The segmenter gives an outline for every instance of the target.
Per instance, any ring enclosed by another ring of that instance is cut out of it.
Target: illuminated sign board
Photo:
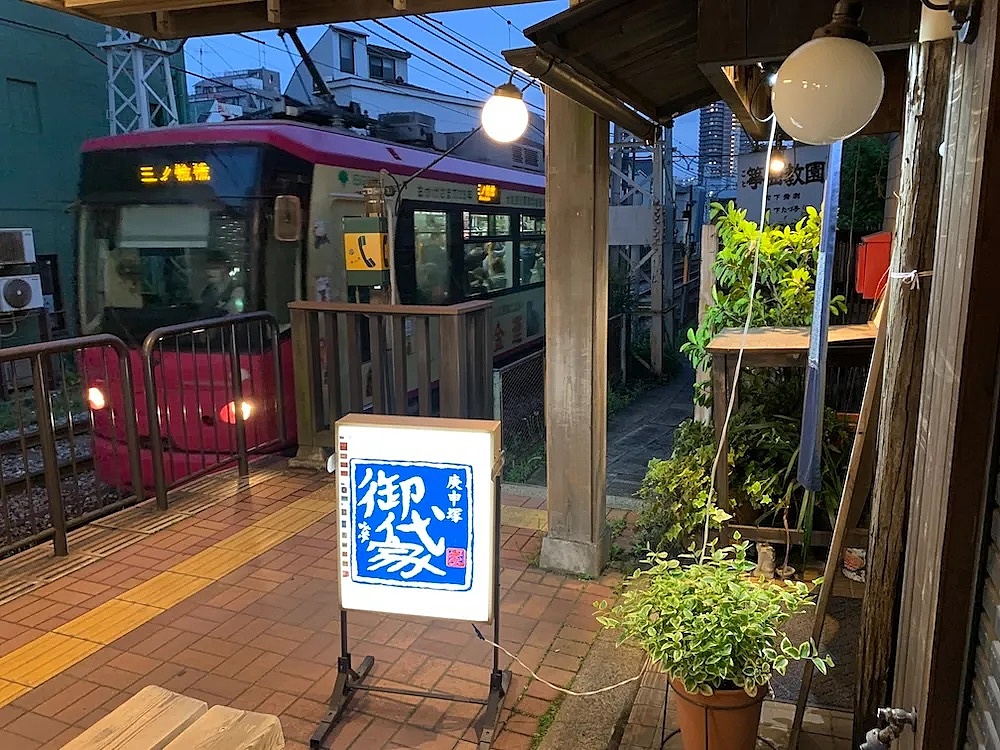
[[[490,184],[477,184],[477,198],[479,203],[500,203],[500,190],[496,185]]]
[[[139,174],[140,182],[144,184],[186,183],[206,183],[211,181],[211,167],[205,162],[180,162],[166,165],[143,165],[139,167]]]

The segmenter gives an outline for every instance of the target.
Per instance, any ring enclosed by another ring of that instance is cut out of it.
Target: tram
[[[247,120],[159,129],[93,139],[83,145],[78,207],[77,273],[80,326],[83,334],[110,333],[122,338],[131,349],[144,485],[152,487],[152,461],[140,354],[145,337],[156,328],[254,311],[268,311],[278,318],[288,436],[295,440],[294,396],[288,303],[294,300],[348,300],[342,220],[366,214],[362,189],[385,170],[401,183],[426,168],[402,192],[396,224],[395,264],[398,295],[403,304],[446,305],[481,298],[493,298],[495,362],[507,362],[542,346],[544,319],[545,228],[543,176],[449,157],[430,151],[291,120]],[[229,359],[216,348],[215,353],[159,352],[157,392],[175,418],[161,422],[167,478],[188,476],[193,453],[199,466],[227,459],[235,450],[235,409],[241,408],[257,444],[267,442],[249,404],[235,405],[226,387]],[[131,484],[121,452],[125,434],[116,397],[116,375],[90,351],[83,356],[84,385],[94,424],[96,466],[101,480],[121,486]],[[273,388],[273,353],[262,349],[248,360],[258,388]],[[283,241],[281,205],[291,196],[301,208],[297,241]],[[189,406],[196,387],[197,409]]]

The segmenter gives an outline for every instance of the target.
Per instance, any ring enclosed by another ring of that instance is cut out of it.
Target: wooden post
[[[702,227],[701,240],[700,283],[697,325],[703,320],[707,308],[711,303],[715,279],[713,269],[718,249],[718,234],[717,227],[712,224],[707,224]],[[694,419],[703,422],[708,422],[711,418],[711,410],[706,407],[695,405]],[[709,382],[711,377],[709,370],[703,371],[699,370],[696,374],[696,387],[704,387],[699,384]]]
[[[609,543],[606,522],[608,251],[607,243],[609,164],[609,123],[556,91],[548,90],[546,126],[546,211],[548,224],[547,269],[545,292],[546,327],[545,373],[548,535],[542,540],[541,563],[544,567],[593,576],[599,574],[609,556]]]
[[[316,417],[318,405],[323,403],[323,399],[319,357],[319,316],[309,311],[291,309],[292,352],[295,382],[295,390],[298,450],[296,456],[289,461],[289,465],[294,468],[323,469],[326,463],[326,453],[322,446],[316,444],[316,434],[319,428]]]
[[[877,724],[877,709],[888,704],[894,669],[896,631],[914,454],[918,436],[918,418],[931,280],[923,278],[918,286],[891,279],[887,287],[886,342],[880,424],[877,438],[875,479],[873,486],[867,576],[860,631],[854,721],[854,745],[864,742],[866,732]],[[941,163],[939,149],[943,136],[950,77],[952,40],[943,40],[912,46],[910,54],[910,80],[903,137],[903,170],[890,272],[929,271],[933,265],[937,234]]]

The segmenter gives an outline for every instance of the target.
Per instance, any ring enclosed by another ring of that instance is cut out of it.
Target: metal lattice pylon
[[[170,58],[180,50],[181,43],[151,40],[132,33],[106,26],[106,41],[99,45],[106,50],[108,73],[109,122],[111,135],[180,124]]]
[[[655,143],[648,144],[614,125],[611,147],[611,206],[650,206],[651,235],[649,245],[622,245],[609,242],[610,267],[624,273],[629,280],[638,306],[634,313],[637,317],[649,319],[651,361],[647,363],[654,374],[661,375],[664,367],[663,354],[664,335],[669,341],[674,335],[674,200],[672,149],[672,127],[661,129]],[[646,163],[646,169],[640,169],[640,163]]]

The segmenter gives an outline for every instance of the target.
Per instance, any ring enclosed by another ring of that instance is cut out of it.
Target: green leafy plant
[[[605,627],[619,630],[619,643],[630,641],[642,648],[672,679],[679,680],[689,693],[709,695],[718,690],[741,689],[753,697],[776,673],[784,675],[791,661],[809,659],[823,675],[834,665],[830,656],[821,656],[812,640],[795,646],[781,629],[792,615],[814,604],[809,588],[805,583],[774,582],[750,577],[756,564],[747,558],[747,543],[739,543],[721,550],[709,545],[704,555],[683,555],[684,563],[665,553],[651,553],[647,566],[626,579],[625,590],[618,602],[610,608],[605,600],[597,603],[599,622]]]
[[[751,322],[751,327],[774,326],[805,326],[811,323],[821,227],[821,213],[812,207],[807,207],[807,214],[794,227],[763,224],[763,228],[746,219],[746,211],[729,204],[713,203],[710,208],[711,218],[718,228],[720,247],[713,269],[716,282],[709,305],[698,328],[689,330],[681,349],[698,369],[707,369],[711,359],[706,348],[712,338],[725,328],[743,327],[746,320],[753,274],[755,247],[759,246],[759,264]],[[831,299],[831,313],[836,316],[847,310],[843,295]]]
[[[715,451],[712,428],[704,423],[688,420],[676,428],[674,436],[674,451],[668,459],[654,459],[649,462],[648,469],[638,492],[642,504],[636,526],[636,544],[641,548],[659,552],[682,549],[704,526],[708,514],[710,528],[718,528],[731,517],[715,505],[708,502]]]

